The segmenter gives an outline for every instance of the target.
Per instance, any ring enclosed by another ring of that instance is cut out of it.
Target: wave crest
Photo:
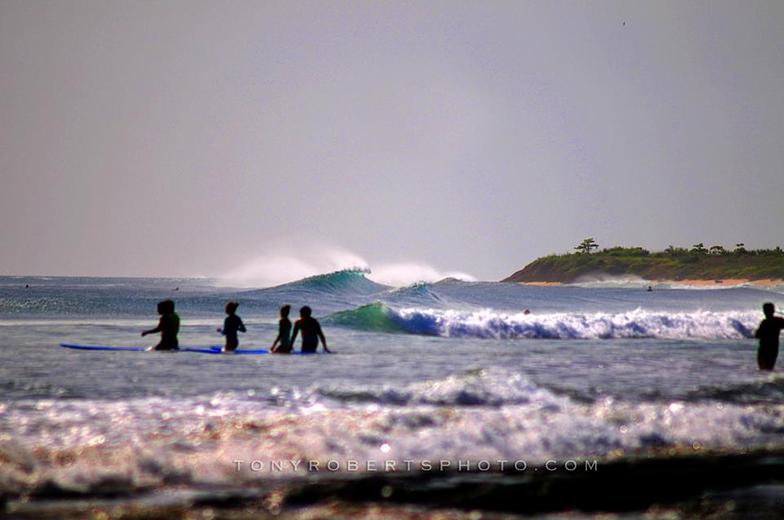
[[[390,288],[368,279],[365,275],[370,271],[365,268],[354,268],[335,271],[327,274],[316,275],[268,289],[262,289],[252,292],[262,294],[266,293],[283,291],[289,294],[296,293],[317,294],[367,296],[385,291]]]

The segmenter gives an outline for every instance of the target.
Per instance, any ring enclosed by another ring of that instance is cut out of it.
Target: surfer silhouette
[[[291,342],[292,346],[294,344],[299,331],[302,331],[302,344],[301,351],[304,353],[315,353],[318,345],[318,341],[320,338],[324,352],[330,352],[327,346],[326,339],[321,329],[319,322],[311,316],[313,310],[308,306],[303,306],[300,310],[300,319],[295,322]]]
[[[763,312],[765,316],[755,333],[755,338],[759,339],[759,345],[757,358],[759,369],[772,371],[774,368],[779,349],[779,336],[782,329],[784,329],[784,318],[776,316],[774,316],[775,308],[773,303],[768,302],[763,304]]]
[[[280,308],[279,330],[278,335],[275,339],[270,349],[272,353],[287,354],[291,352],[293,343],[290,336],[292,324],[288,317],[289,315],[291,306],[287,304]]]
[[[178,350],[178,341],[177,336],[180,326],[180,318],[175,312],[175,306],[174,301],[168,299],[162,301],[157,304],[157,311],[161,317],[158,326],[152,329],[141,332],[142,337],[151,334],[160,332],[161,336],[161,340],[152,350]]]
[[[218,327],[217,331],[221,333],[225,336],[225,341],[224,352],[234,352],[238,347],[239,343],[238,336],[238,332],[246,333],[246,329],[240,317],[236,313],[239,302],[231,301],[226,304],[225,309],[227,316],[224,321],[224,325],[222,329]]]

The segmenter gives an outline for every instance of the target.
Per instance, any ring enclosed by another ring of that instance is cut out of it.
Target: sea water
[[[609,461],[658,459],[686,453],[711,457],[784,448],[784,377],[756,370],[754,331],[763,301],[784,305],[783,290],[744,287],[703,290],[657,286],[649,293],[642,284],[544,287],[451,280],[394,288],[372,282],[372,274],[346,270],[271,288],[247,289],[224,287],[215,280],[3,277],[0,282],[0,494],[12,502],[31,497],[33,502],[52,496],[96,497],[120,493],[129,497],[174,489],[254,489],[274,481],[296,482],[320,476],[361,478],[379,471],[420,473],[435,465],[434,474],[483,471],[502,476],[514,464],[529,471],[548,465],[565,472],[577,460],[583,473]],[[236,299],[248,332],[240,337],[240,348],[268,348],[277,333],[278,307],[291,303],[293,319],[301,305],[311,305],[336,355],[294,356],[241,356],[186,353],[74,351],[57,346],[61,342],[142,347],[156,341],[139,333],[156,325],[156,301],[174,298],[181,319],[180,346],[219,345],[224,302]]]

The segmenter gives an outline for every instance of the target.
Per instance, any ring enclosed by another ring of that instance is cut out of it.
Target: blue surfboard
[[[160,352],[182,352],[199,353],[215,355],[263,355],[270,354],[269,350],[265,349],[239,349],[233,352],[223,352],[221,346],[211,346],[206,348],[200,348],[184,347],[174,351],[157,351]],[[150,351],[147,347],[127,346],[84,345],[69,343],[60,343],[61,347],[78,350],[89,351],[119,351],[142,352]],[[293,351],[288,355],[306,355],[319,354],[324,352],[313,353],[309,352]]]
[[[91,345],[82,345],[70,343],[61,343],[60,346],[66,348],[78,350],[93,351],[121,351],[144,352],[149,350],[145,347],[113,346]],[[197,348],[185,347],[175,351],[161,351],[164,352],[186,352],[216,355],[224,354],[221,350],[221,346],[213,346],[206,348]],[[266,349],[260,349],[250,350],[246,350],[236,351],[235,354],[243,354],[260,355],[269,353]]]
[[[237,354],[252,355],[256,355],[267,354],[270,352],[266,349],[238,349],[232,352],[223,352],[221,346],[211,346],[210,349],[213,353]]]
[[[136,347],[114,346],[83,345],[74,344],[66,343],[61,343],[60,346],[62,347],[79,350],[104,351],[137,351],[142,352],[148,350],[144,347]]]
[[[233,352],[233,354],[239,354],[237,355],[247,354],[252,355],[269,354],[270,352],[265,349],[239,349]],[[320,354],[325,352],[309,352],[293,351],[288,353],[288,355],[303,355]],[[213,346],[209,348],[216,353],[222,353],[222,346]]]

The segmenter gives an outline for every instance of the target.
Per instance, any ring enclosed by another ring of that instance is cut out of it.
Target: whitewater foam
[[[359,256],[346,250],[332,246],[318,245],[311,245],[305,253],[298,251],[292,251],[286,247],[279,245],[267,248],[273,253],[261,254],[247,261],[230,271],[218,276],[219,283],[240,287],[271,287],[322,274],[345,270],[356,270],[365,271],[369,269],[367,262]]]
[[[434,282],[446,278],[474,281],[474,277],[466,273],[440,270],[423,262],[380,262],[372,265],[360,256],[341,248],[323,245],[311,245],[306,253],[291,250],[283,246],[269,247],[274,253],[262,254],[217,277],[217,283],[237,287],[271,287],[289,283],[307,278],[341,271],[354,270],[372,274],[371,279],[380,284],[396,287],[403,287],[413,283]]]
[[[519,373],[499,369],[473,372],[406,386],[391,396],[389,386],[372,389],[348,386],[272,389],[265,395],[224,392],[205,398],[179,399],[149,398],[118,402],[44,400],[9,403],[0,408],[0,492],[23,493],[48,486],[83,493],[119,488],[125,490],[183,484],[226,484],[308,474],[308,468],[283,464],[281,472],[251,470],[247,462],[259,460],[267,469],[272,461],[318,461],[323,469],[331,459],[345,472],[349,460],[365,463],[392,460],[401,467],[404,460],[524,460],[533,465],[550,459],[581,458],[653,453],[664,448],[697,451],[730,447],[775,445],[784,431],[784,407],[775,404],[763,408],[717,402],[672,401],[652,403],[620,402],[608,397],[591,404],[579,404],[532,383]],[[246,461],[239,472],[235,461]]]
[[[471,311],[427,308],[407,308],[397,309],[381,304],[375,304],[350,311],[343,312],[333,323],[368,330],[400,331],[415,334],[449,337],[465,337],[503,339],[529,338],[534,339],[605,339],[628,338],[695,339],[733,339],[750,338],[759,314],[752,312],[716,312],[708,311],[686,312],[658,312],[639,309],[621,313],[587,313],[583,314],[555,313],[544,314],[504,313],[488,309]]]
[[[476,279],[469,274],[460,272],[443,272],[425,263],[407,263],[381,264],[373,267],[372,272],[371,279],[383,284],[395,287],[403,287],[412,284],[432,283],[447,278],[451,278],[466,281],[475,281]]]

